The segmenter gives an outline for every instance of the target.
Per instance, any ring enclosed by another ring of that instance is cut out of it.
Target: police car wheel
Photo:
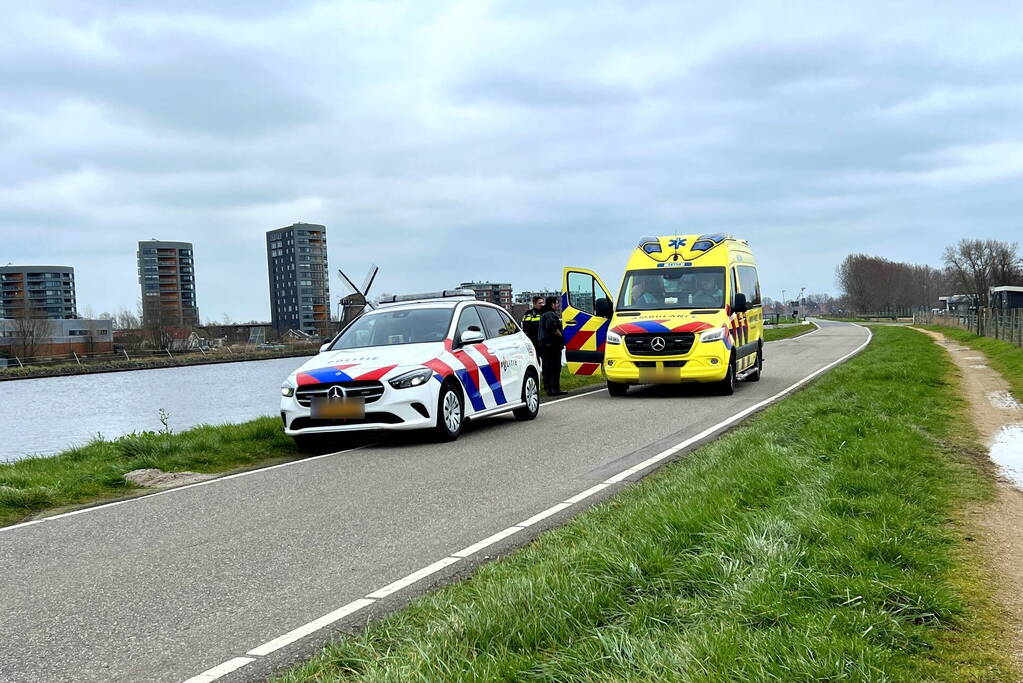
[[[627,394],[629,385],[625,383],[607,381],[607,390],[609,395],[617,397],[624,396]]]
[[[522,396],[523,406],[514,410],[513,414],[516,419],[522,421],[532,420],[538,415],[540,402],[539,392],[539,388],[535,374],[530,372],[524,377]]]
[[[464,405],[461,391],[451,384],[447,384],[442,387],[438,402],[437,419],[435,434],[439,441],[454,441],[460,434],[464,421]]]

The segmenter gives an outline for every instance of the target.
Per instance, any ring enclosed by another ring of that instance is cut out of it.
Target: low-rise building
[[[68,355],[74,353],[81,354],[110,353],[113,349],[113,338],[112,321],[104,319],[4,319],[0,320],[0,354],[9,358],[20,357],[44,357]]]
[[[532,304],[533,298],[538,296],[544,298],[553,297],[560,298],[561,294],[561,291],[545,290],[539,290],[537,291],[526,291],[520,292],[515,295],[514,303],[519,304]]]
[[[996,286],[989,289],[989,297],[991,308],[1002,310],[1017,309],[1023,309],[1023,287],[1017,286]]]

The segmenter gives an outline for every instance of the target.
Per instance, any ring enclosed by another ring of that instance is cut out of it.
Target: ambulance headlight
[[[612,331],[608,331],[606,335],[606,344],[620,345],[622,342],[622,338],[619,334]]]
[[[433,369],[425,368],[406,373],[390,380],[389,383],[393,388],[398,389],[410,388],[420,386],[427,383],[433,374]]]
[[[700,334],[700,338],[701,342],[709,342],[724,340],[725,328],[718,328],[706,331]]]

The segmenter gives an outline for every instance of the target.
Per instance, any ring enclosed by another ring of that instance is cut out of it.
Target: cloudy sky
[[[834,291],[834,267],[852,250],[936,265],[944,245],[966,236],[1017,239],[1023,234],[1023,8],[1019,3],[683,3],[674,1],[338,2],[36,0],[6,6],[0,47],[0,262],[70,264],[76,268],[80,309],[97,313],[136,305],[135,241],[152,237],[195,242],[199,306],[203,318],[268,319],[264,231],[299,221],[327,224],[330,264],[359,274],[378,262],[382,290],[419,291],[451,286],[466,278],[511,281],[517,289],[558,286],[562,265],[591,266],[616,285],[629,250],[645,234],[726,231],[749,239],[759,255],[765,294],[779,298],[782,290]]]

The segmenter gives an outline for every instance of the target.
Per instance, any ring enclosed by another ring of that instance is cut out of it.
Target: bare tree
[[[994,286],[1023,284],[1023,269],[1020,262],[1019,245],[1015,242],[1010,243],[996,240],[963,239],[955,245],[947,248],[944,253],[944,261],[949,278],[960,294],[973,294],[979,306],[989,305],[989,288]]]
[[[936,304],[938,296],[947,288],[945,273],[928,265],[917,265],[891,261],[883,258],[861,254],[848,255],[836,270],[836,279],[847,305],[857,312],[893,311],[898,309],[931,308]]]
[[[33,310],[24,305],[20,310],[11,327],[11,332],[13,339],[11,347],[14,355],[26,358],[35,356],[42,345],[49,342],[54,333],[54,324],[46,317],[44,312]]]

